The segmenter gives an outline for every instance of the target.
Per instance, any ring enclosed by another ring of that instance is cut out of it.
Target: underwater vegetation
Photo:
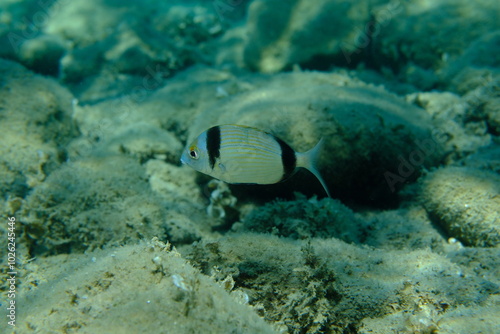
[[[1,308],[0,332],[22,333],[499,333],[500,329],[500,59],[500,8],[496,1],[439,0],[435,1],[246,0],[133,1],[98,0],[0,1],[0,161],[1,247],[0,290],[6,301]]]

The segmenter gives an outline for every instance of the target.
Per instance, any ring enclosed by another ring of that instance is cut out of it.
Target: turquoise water
[[[500,333],[499,283],[500,204],[499,103],[500,6],[494,1],[373,1],[308,0],[281,1],[207,0],[203,1],[0,0],[0,184],[2,212],[1,330],[16,333],[276,333]],[[207,159],[204,171],[180,163],[182,152],[190,152],[192,141],[212,127],[230,124],[256,128],[236,135],[207,136],[196,152]],[[308,171],[317,168],[331,194],[329,198],[317,177]],[[305,153],[323,139],[315,159]]]

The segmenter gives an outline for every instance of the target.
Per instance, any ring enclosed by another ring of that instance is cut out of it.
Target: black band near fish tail
[[[221,138],[220,127],[216,126],[211,128],[207,131],[206,146],[207,144],[207,151],[211,168],[213,169],[215,165],[216,159],[220,157],[220,152]]]
[[[278,143],[280,145],[281,151],[281,157],[284,170],[283,180],[284,179],[285,179],[292,175],[295,170],[297,161],[295,151],[286,143],[282,140],[278,138],[275,137],[275,139]]]

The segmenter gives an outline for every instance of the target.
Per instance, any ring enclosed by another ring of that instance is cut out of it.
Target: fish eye
[[[195,149],[190,149],[189,152],[190,157],[194,159],[198,159],[198,154]]]

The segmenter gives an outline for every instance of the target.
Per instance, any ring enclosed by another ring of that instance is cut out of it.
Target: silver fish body
[[[302,153],[295,152],[288,144],[271,134],[255,128],[237,125],[221,125],[210,128],[201,134],[186,148],[181,157],[181,162],[190,166],[200,172],[229,183],[258,184],[273,184],[284,180],[291,176],[298,168],[306,168],[316,176],[329,196],[329,191],[315,166],[316,159],[320,150],[322,141],[309,151]]]

